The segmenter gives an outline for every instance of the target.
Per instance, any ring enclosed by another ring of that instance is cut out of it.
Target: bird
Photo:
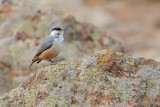
[[[43,43],[40,46],[37,52],[33,58],[31,63],[29,67],[30,69],[32,65],[32,64],[36,62],[37,62],[37,64],[41,62],[42,60],[46,60],[52,62],[52,63],[54,62],[50,59],[52,59],[58,56],[59,53],[63,46],[64,36],[63,38],[64,32],[64,31],[66,28],[62,26],[54,26],[52,29],[52,31],[49,36],[47,36]]]

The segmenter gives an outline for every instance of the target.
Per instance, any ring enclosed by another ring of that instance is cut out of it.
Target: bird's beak
[[[66,30],[66,28],[62,28],[62,31]]]

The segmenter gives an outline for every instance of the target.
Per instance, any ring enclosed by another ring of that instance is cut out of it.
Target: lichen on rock
[[[66,99],[64,97],[58,96],[49,95],[44,101],[43,107],[68,107]]]
[[[99,72],[95,69],[97,68],[91,67],[87,68],[86,67],[85,76],[86,80],[90,83],[96,83],[97,81],[98,76]]]

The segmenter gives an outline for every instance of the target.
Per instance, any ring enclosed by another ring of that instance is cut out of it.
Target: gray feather
[[[43,43],[38,50],[35,56],[39,56],[40,54],[50,48],[53,44],[55,37],[51,36],[48,36],[44,41]]]

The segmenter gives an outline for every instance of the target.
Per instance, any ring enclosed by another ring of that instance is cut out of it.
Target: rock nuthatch
[[[59,53],[63,45],[63,40],[64,40],[63,36],[65,28],[61,26],[55,26],[52,30],[51,34],[48,36],[47,37],[41,45],[36,54],[32,60],[32,62],[29,67],[29,68],[31,67],[33,63],[37,62],[37,64],[43,60],[47,60],[53,63],[53,61],[51,59],[56,57]]]

